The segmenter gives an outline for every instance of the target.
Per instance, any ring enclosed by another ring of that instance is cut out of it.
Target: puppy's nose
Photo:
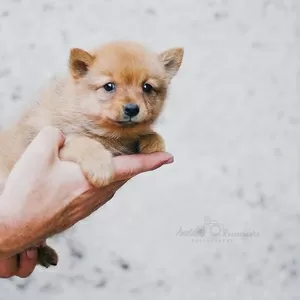
[[[139,111],[139,107],[138,105],[133,103],[129,103],[124,106],[124,111],[125,115],[130,116],[128,117],[133,117],[137,115],[138,115]]]

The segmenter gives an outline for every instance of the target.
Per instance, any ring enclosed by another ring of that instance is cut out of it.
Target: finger
[[[162,166],[162,165],[172,163],[174,159],[172,155],[168,153],[164,152],[159,152],[151,154],[144,154],[126,155],[118,156],[114,158],[116,171],[116,180],[121,180],[128,179],[141,173],[154,170]]]
[[[38,144],[42,144],[46,146],[44,147],[50,147],[57,149],[57,150],[62,147],[65,141],[65,138],[63,134],[58,128],[50,126],[46,126],[39,132],[35,139],[35,140]]]
[[[44,160],[46,159],[45,154],[49,154],[49,157],[53,157],[55,155],[57,156],[59,150],[63,145],[65,141],[65,138],[63,134],[60,130],[56,128],[51,126],[47,126],[42,129],[33,140],[29,145],[23,155],[23,157],[26,156],[35,157],[35,159],[39,159],[40,158]],[[41,156],[37,154],[42,154]]]
[[[19,187],[19,193],[23,188],[27,190],[30,185],[35,184],[36,180],[36,176],[42,174],[45,169],[47,170],[50,164],[52,164],[55,159],[58,159],[58,149],[64,142],[64,137],[61,131],[56,128],[52,127],[46,127],[40,131],[33,141],[29,145],[21,157],[16,163],[14,167],[9,176],[9,180],[6,182],[5,191],[11,191],[15,190],[15,182],[20,182],[20,178],[24,178],[24,170],[31,170],[28,174],[26,181],[22,180]]]
[[[18,260],[17,256],[13,256],[13,257],[0,261],[0,278],[9,278],[15,275],[18,269]]]
[[[18,269],[15,275],[21,278],[25,278],[31,275],[35,268],[37,264],[37,250],[36,248],[32,248],[23,252],[20,256],[19,268]]]

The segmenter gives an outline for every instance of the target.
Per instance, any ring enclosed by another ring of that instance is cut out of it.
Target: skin
[[[42,129],[26,150],[11,172],[6,182],[0,201],[0,277],[7,278],[14,276],[25,278],[31,274],[37,264],[37,252],[36,247],[42,244],[49,237],[62,232],[88,216],[112,198],[116,191],[130,179],[141,173],[153,170],[173,162],[173,158],[170,154],[162,152],[150,154],[127,155],[115,157],[114,162],[116,173],[112,183],[102,188],[96,188],[89,183],[76,163],[59,160],[59,149],[63,146],[65,139],[61,131],[53,127],[47,127]]]

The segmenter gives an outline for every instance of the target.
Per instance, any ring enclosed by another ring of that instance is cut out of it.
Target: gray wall
[[[2,0],[0,4],[0,86],[1,124],[6,126],[51,76],[66,69],[69,47],[89,48],[110,40],[125,39],[140,41],[158,51],[175,46],[185,46],[185,56],[182,68],[173,82],[168,104],[157,128],[165,137],[169,151],[175,156],[175,163],[136,178],[130,182],[102,209],[64,235],[49,241],[60,253],[60,266],[47,270],[37,269],[33,276],[26,281],[16,279],[0,281],[0,299],[69,299],[166,299],[291,300],[300,299],[300,210],[299,187],[299,130],[300,122],[299,101],[296,85],[299,72],[299,44],[300,26],[296,22],[299,12],[300,3],[296,0],[174,0],[170,1],[112,0],[59,1],[33,0]]]

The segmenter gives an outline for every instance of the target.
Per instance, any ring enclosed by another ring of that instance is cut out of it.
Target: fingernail
[[[35,259],[37,255],[37,249],[35,248],[31,248],[27,250],[26,251],[26,255],[28,259]]]
[[[165,163],[166,164],[170,164],[174,162],[174,157],[172,157],[168,159]]]

